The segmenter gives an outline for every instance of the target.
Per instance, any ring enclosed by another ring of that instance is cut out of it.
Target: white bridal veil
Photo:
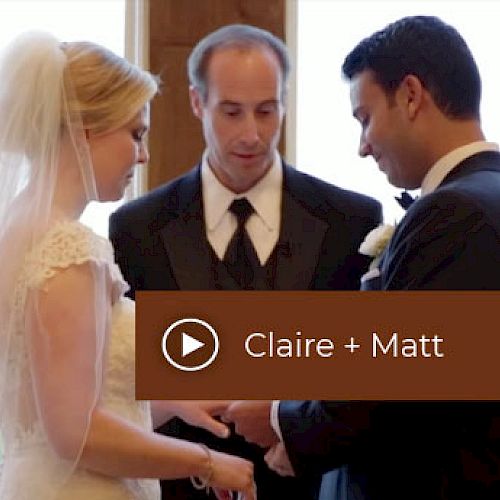
[[[98,262],[79,260],[80,244],[61,246],[56,262],[49,262],[53,255],[42,252],[44,238],[51,236],[57,246],[57,228],[71,220],[72,214],[64,209],[67,197],[84,205],[89,201],[98,199],[90,156],[63,45],[49,34],[33,33],[20,37],[4,51],[0,64],[0,367],[0,426],[6,450],[4,469],[15,473],[17,467],[34,480],[39,472],[54,477],[41,483],[49,485],[46,491],[39,491],[36,498],[43,499],[55,498],[56,484],[62,485],[71,475],[79,460],[88,431],[91,413],[97,401],[102,381],[102,362],[109,311],[109,279],[106,268]],[[95,328],[85,332],[69,329],[63,333],[58,327],[71,313],[76,320],[81,315],[91,319]],[[69,289],[64,276],[73,272],[82,278],[78,291]],[[18,498],[25,498],[20,491]]]

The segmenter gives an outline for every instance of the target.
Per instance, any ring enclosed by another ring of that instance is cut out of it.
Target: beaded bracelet
[[[207,494],[209,494],[210,484],[214,474],[213,462],[211,453],[209,448],[205,445],[201,443],[197,444],[204,450],[208,457],[208,472],[205,477],[197,476],[191,476],[190,479],[192,484],[195,489],[200,490],[205,489]]]

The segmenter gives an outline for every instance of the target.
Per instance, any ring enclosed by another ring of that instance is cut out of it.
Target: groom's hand
[[[271,470],[273,470],[279,474],[283,476],[295,476],[295,473],[290,461],[285,447],[283,442],[279,442],[271,447],[267,452],[264,459]]]
[[[244,437],[249,442],[258,444],[262,447],[266,448],[271,446],[279,441],[278,437],[272,428],[270,419],[271,401],[235,401],[229,405],[222,416],[222,421],[234,424],[236,432]]]

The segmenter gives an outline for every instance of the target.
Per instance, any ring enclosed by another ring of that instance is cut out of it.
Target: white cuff
[[[278,414],[280,400],[274,400],[271,405],[270,418],[271,427],[272,427],[278,437],[280,441],[283,441],[282,435],[279,423],[279,419]]]

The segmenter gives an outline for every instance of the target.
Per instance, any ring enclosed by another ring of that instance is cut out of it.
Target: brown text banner
[[[500,399],[499,365],[500,335],[498,324],[500,292],[262,292],[252,291],[164,292],[136,293],[136,395],[138,399],[267,399],[396,400],[491,400]]]

